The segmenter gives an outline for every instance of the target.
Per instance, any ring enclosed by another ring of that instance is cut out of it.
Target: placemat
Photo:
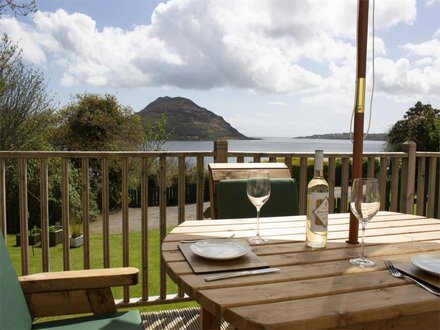
[[[245,255],[239,258],[230,260],[212,260],[198,256],[191,251],[190,247],[192,243],[178,243],[179,248],[188,262],[194,273],[199,274],[215,272],[230,271],[252,269],[264,268],[268,268],[270,266],[255,254],[255,253],[251,251]]]
[[[440,277],[434,275],[424,271],[420,269],[411,263],[407,263],[405,264],[401,264],[395,265],[395,267],[404,273],[405,273],[425,282],[437,288],[438,289],[440,289]]]

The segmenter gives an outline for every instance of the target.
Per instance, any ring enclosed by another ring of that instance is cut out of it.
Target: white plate
[[[247,242],[241,240],[225,239],[207,239],[205,240],[201,240],[195,243],[190,246],[191,251],[197,255],[205,258],[217,260],[228,260],[238,258],[248,253],[252,249]]]
[[[440,275],[440,253],[436,253],[438,254],[427,254],[415,256],[411,258],[411,262],[417,267],[421,269],[434,275]]]

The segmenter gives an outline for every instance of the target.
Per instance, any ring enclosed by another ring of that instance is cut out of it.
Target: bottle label
[[[312,209],[311,216],[311,230],[314,232],[327,232],[328,214],[328,209],[329,205],[328,200],[328,193],[311,193],[311,205]]]

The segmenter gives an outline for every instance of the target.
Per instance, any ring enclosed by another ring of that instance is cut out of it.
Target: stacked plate
[[[440,253],[435,253],[437,254],[430,254],[418,255],[411,258],[411,260],[412,264],[422,270],[437,276],[440,276]]]
[[[252,250],[248,243],[242,240],[235,240],[228,238],[230,239],[210,239],[202,240],[198,241],[190,246],[191,251],[195,254],[202,257],[215,260],[230,260],[238,258],[243,256]]]

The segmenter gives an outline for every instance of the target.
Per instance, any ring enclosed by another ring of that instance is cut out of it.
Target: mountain
[[[332,139],[345,140],[349,140],[350,138],[350,133],[331,133],[327,134],[319,134],[308,136],[295,137],[295,139]],[[385,133],[369,133],[366,138],[366,140],[381,141],[386,141],[387,139],[387,134]]]
[[[223,119],[223,118],[208,110],[199,106],[189,99],[181,97],[167,97],[160,97],[146,106],[146,107],[137,113],[142,119],[147,118],[154,123],[160,120],[163,113],[167,113],[167,118],[166,127],[167,131],[173,130],[170,140],[206,140],[229,139],[249,139],[239,132]]]

